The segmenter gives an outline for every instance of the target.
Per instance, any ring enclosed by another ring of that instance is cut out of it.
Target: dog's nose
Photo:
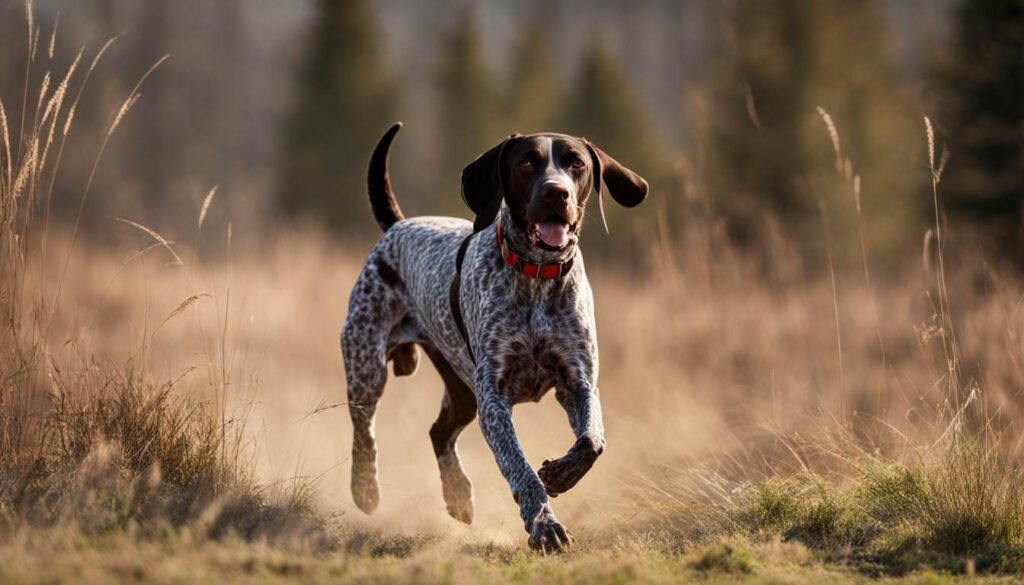
[[[564,202],[568,201],[570,194],[568,190],[564,185],[558,184],[550,184],[545,186],[544,190],[542,192],[542,197],[546,202],[553,203]]]

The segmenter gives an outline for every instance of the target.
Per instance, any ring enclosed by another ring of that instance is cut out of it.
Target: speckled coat
[[[457,436],[476,416],[499,467],[511,487],[532,547],[551,551],[569,545],[569,537],[555,517],[547,499],[573,487],[592,466],[605,447],[598,388],[598,352],[592,295],[581,254],[575,245],[557,251],[535,250],[535,257],[546,263],[561,263],[573,258],[573,268],[562,278],[544,280],[527,277],[504,264],[493,222],[471,237],[461,272],[459,302],[472,355],[454,320],[448,294],[456,271],[455,255],[462,241],[473,232],[473,223],[443,216],[402,219],[386,176],[386,153],[396,126],[377,148],[377,170],[371,162],[371,202],[385,232],[372,250],[349,298],[349,313],[340,339],[346,368],[350,412],[354,426],[352,482],[353,499],[362,510],[372,514],[379,502],[373,417],[387,377],[387,362],[392,361],[395,375],[410,375],[417,369],[419,346],[440,372],[446,388],[440,412],[429,432],[439,466],[446,506],[452,517],[470,524],[473,516],[473,486],[462,468],[456,446]],[[537,473],[530,467],[515,435],[511,407],[522,402],[540,400],[551,388],[566,412],[577,440],[562,458],[545,462]],[[530,249],[529,236],[515,220],[515,212],[503,203],[498,218],[509,245],[518,250]],[[388,198],[374,196],[374,172]]]

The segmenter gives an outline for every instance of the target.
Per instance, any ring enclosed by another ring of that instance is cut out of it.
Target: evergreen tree
[[[443,46],[438,70],[435,79],[439,136],[443,145],[438,170],[436,194],[440,199],[431,205],[439,212],[460,214],[463,209],[459,195],[461,170],[480,154],[498,142],[514,130],[506,127],[500,92],[484,58],[473,11],[468,5],[459,15]]]
[[[635,83],[598,37],[594,37],[585,46],[578,71],[572,83],[569,97],[565,100],[558,131],[587,138],[615,158],[647,179],[651,186],[652,196],[665,201],[669,183],[666,170],[668,158],[660,146],[647,112],[635,91]],[[633,233],[650,229],[650,216],[657,207],[649,205],[623,213],[613,210],[614,203],[605,207],[610,227],[614,235],[621,235],[616,228],[628,227],[626,232]],[[588,216],[595,227],[601,220],[595,204]],[[593,240],[599,245],[608,244],[599,237]],[[598,231],[603,232],[603,228],[592,230],[591,237]],[[623,245],[625,240],[617,239],[618,245]]]
[[[319,0],[314,26],[306,49],[305,64],[299,81],[298,94],[287,130],[287,146],[283,156],[279,200],[284,208],[294,214],[304,213],[320,218],[336,230],[360,229],[369,225],[366,197],[366,168],[368,155],[384,130],[395,120],[396,96],[393,80],[382,58],[378,34],[367,0]]]
[[[954,11],[955,33],[949,58],[936,69],[936,83],[943,92],[938,121],[948,140],[952,156],[942,178],[941,190],[950,204],[949,211],[955,215],[983,222],[986,233],[992,236],[1002,252],[1024,259],[1024,3],[1020,0],[963,0]]]
[[[922,212],[919,190],[927,175],[920,168],[923,139],[920,118],[900,81],[889,47],[889,36],[880,5],[874,1],[851,3],[838,0],[783,0],[768,3],[755,0],[739,0],[729,16],[732,47],[723,51],[712,69],[701,146],[706,148],[705,181],[715,205],[741,240],[759,231],[767,213],[778,218],[812,257],[823,258],[825,249],[820,203],[824,201],[829,211],[830,240],[838,258],[860,259],[857,217],[851,179],[836,172],[832,142],[816,107],[828,110],[838,129],[843,156],[851,160],[853,173],[861,174],[863,225],[869,249],[891,256],[892,251],[916,249]]]
[[[554,52],[544,28],[538,20],[532,18],[523,28],[523,32],[513,52],[512,74],[507,86],[516,90],[506,92],[507,110],[510,115],[512,129],[524,133],[532,133],[550,130],[550,124],[555,122],[556,109],[559,102],[559,82],[555,66]]]

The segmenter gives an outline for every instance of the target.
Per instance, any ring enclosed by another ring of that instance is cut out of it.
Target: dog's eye
[[[528,169],[532,168],[533,164],[533,163],[531,159],[525,159],[519,163],[519,167],[524,169]]]
[[[579,158],[575,158],[571,163],[571,167],[575,169],[579,169],[583,168],[585,164],[583,160]]]

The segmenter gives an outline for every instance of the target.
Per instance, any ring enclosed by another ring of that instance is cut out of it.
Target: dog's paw
[[[474,515],[474,505],[472,498],[459,501],[446,501],[446,508],[450,516],[459,521],[468,525],[472,523]]]
[[[549,497],[556,497],[574,487],[591,468],[599,455],[603,452],[603,447],[596,447],[590,439],[585,438],[578,441],[568,453],[559,459],[551,460],[545,460],[537,473]]]
[[[448,513],[457,520],[466,524],[472,524],[474,513],[474,506],[472,484],[464,474],[452,475],[442,477],[442,487]]]
[[[546,506],[534,521],[530,531],[529,544],[531,549],[544,553],[565,551],[571,546],[572,540],[569,534],[554,516],[550,509]]]
[[[593,461],[584,461],[570,454],[558,459],[544,461],[537,473],[548,495],[553,498],[569,490],[579,482],[592,465]]]
[[[449,514],[458,521],[468,524],[472,524],[474,513],[473,486],[471,481],[466,475],[459,461],[458,456],[453,450],[438,456],[443,495]]]
[[[373,514],[376,510],[379,504],[380,496],[379,486],[376,477],[370,475],[354,473],[352,477],[351,488],[353,498],[358,508],[365,513],[369,515]]]

